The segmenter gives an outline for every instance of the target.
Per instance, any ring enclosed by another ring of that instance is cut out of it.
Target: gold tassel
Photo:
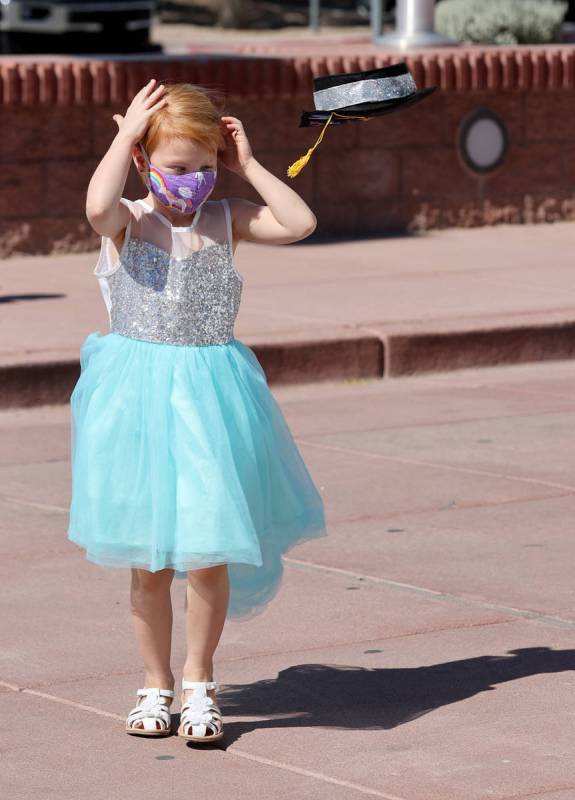
[[[314,148],[310,148],[306,154],[301,157],[288,167],[287,173],[289,177],[295,177],[303,168],[308,162],[310,158]]]
[[[319,137],[313,146],[308,150],[306,154],[301,157],[288,167],[287,173],[289,177],[293,178],[300,172],[310,159],[313,152],[322,140],[326,129],[332,119],[333,113],[332,112],[323,127]]]
[[[322,140],[324,133],[333,116],[349,119],[350,118],[365,120],[370,120],[371,117],[360,116],[342,115],[336,113],[338,112],[331,112],[329,117],[322,129],[321,133],[316,142],[305,154],[288,167],[287,173],[289,177],[293,178],[298,174],[309,161],[313,152]]]

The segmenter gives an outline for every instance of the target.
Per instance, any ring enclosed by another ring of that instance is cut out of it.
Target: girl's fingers
[[[162,83],[145,99],[145,105],[149,106],[151,104],[155,103],[158,97],[160,97],[165,91],[165,87]]]
[[[131,102],[128,107],[128,110],[136,108],[142,103],[145,102],[146,92],[150,89],[151,91],[151,83],[156,79],[152,79],[152,81],[142,88],[133,98]]]
[[[227,116],[221,116],[220,119],[223,125],[227,127],[236,125],[238,126],[242,126],[242,122],[239,118]]]
[[[136,100],[138,98],[144,97],[148,92],[152,90],[153,86],[156,82],[156,79],[152,78],[149,82],[142,87],[138,93],[134,96],[133,100]]]
[[[167,98],[163,97],[156,103],[152,106],[146,110],[146,116],[152,116],[156,111],[165,106],[167,102]]]
[[[152,92],[150,96],[154,96],[153,95],[158,93],[164,91],[166,87],[165,86],[163,83],[161,83],[156,86],[156,87]]]

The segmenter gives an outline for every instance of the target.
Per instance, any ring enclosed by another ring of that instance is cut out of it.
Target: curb
[[[80,360],[73,360],[4,365],[0,366],[0,409],[15,408],[24,408],[49,404],[62,404],[68,402],[74,385],[80,373]]]
[[[262,366],[270,386],[345,379],[398,377],[427,373],[575,358],[575,321],[538,325],[502,326],[487,330],[455,330],[439,332],[383,333],[381,337],[374,335],[362,335],[339,338],[270,343],[249,344]],[[38,405],[67,403],[80,373],[80,360],[74,359],[0,365],[0,409],[33,407]]]
[[[355,337],[314,340],[269,344],[254,344],[250,347],[255,353],[263,368],[269,385],[281,385],[329,380],[376,377],[383,377],[385,346],[383,341],[377,336],[360,335]]]
[[[382,377],[384,372],[384,344],[377,336],[359,336],[355,337],[288,342],[249,344],[261,364],[270,385],[279,385],[351,378]],[[75,384],[80,374],[80,358],[48,361],[0,365],[0,409],[33,407],[39,405],[68,403]]]
[[[535,325],[503,326],[491,329],[389,335],[386,342],[386,377],[396,377],[423,373],[449,371],[458,369],[508,365],[575,358],[575,321]]]

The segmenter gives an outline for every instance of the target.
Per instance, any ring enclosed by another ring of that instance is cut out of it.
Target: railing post
[[[375,44],[382,46],[404,50],[412,48],[456,45],[460,43],[434,32],[435,0],[397,0],[396,7],[396,31],[381,36],[382,4],[383,0],[371,0],[371,12],[372,28]]]
[[[320,0],[309,0],[309,15],[308,13],[309,28],[314,32],[319,32],[320,26]]]
[[[386,0],[370,0],[370,22],[373,40],[376,41],[378,37],[380,37],[382,33],[383,4]]]

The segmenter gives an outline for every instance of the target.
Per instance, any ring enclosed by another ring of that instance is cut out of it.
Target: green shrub
[[[554,0],[442,0],[436,7],[435,23],[437,31],[459,41],[486,44],[522,44],[550,42],[556,40],[568,3]]]

